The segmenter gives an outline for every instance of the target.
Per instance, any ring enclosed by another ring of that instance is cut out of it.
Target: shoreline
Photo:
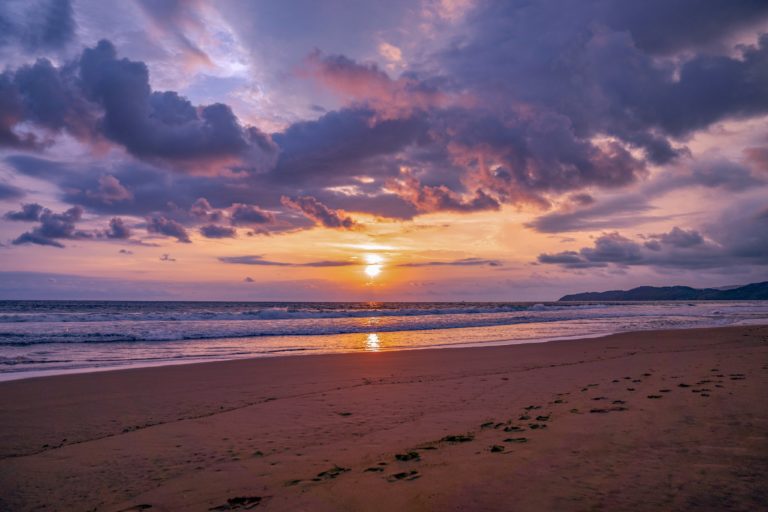
[[[0,383],[0,503],[0,509],[25,511],[45,507],[60,510],[235,510],[255,506],[257,510],[510,510],[729,510],[756,510],[768,497],[768,325],[633,332],[572,341],[481,347],[246,359],[44,377]]]
[[[519,340],[482,341],[474,343],[466,343],[390,348],[378,350],[370,350],[314,352],[310,349],[292,349],[273,353],[251,354],[240,357],[205,358],[184,360],[169,359],[153,362],[147,362],[73,368],[12,371],[0,373],[0,384],[22,380],[73,375],[153,368],[159,368],[186,365],[207,364],[256,359],[270,359],[288,357],[302,357],[334,355],[381,353],[433,350],[475,348],[526,345],[566,341],[575,342],[580,340],[597,339],[622,334],[664,332],[754,326],[768,326],[768,320],[753,321],[744,320],[725,326],[692,327],[622,331],[582,335],[547,337]],[[474,329],[483,329],[483,327],[470,327],[466,328],[452,328],[444,330]],[[399,333],[424,332],[422,329],[411,331],[395,331]],[[216,338],[209,341],[227,340],[231,338]]]

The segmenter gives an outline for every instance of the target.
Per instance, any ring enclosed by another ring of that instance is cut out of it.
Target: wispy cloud
[[[260,266],[300,267],[339,267],[359,265],[361,263],[344,260],[328,260],[305,262],[291,262],[267,260],[261,255],[246,255],[242,256],[218,257],[219,261],[229,264],[236,264]]]
[[[436,261],[418,262],[402,263],[395,266],[400,267],[423,267],[446,266],[457,266],[461,267],[472,266],[485,266],[498,267],[503,265],[503,261],[492,259],[486,259],[472,257],[447,261]]]

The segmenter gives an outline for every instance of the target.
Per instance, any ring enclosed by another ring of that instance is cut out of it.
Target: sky
[[[0,299],[264,300],[303,301],[545,301],[570,293],[653,285],[726,286],[768,280],[768,3],[763,0],[647,0],[639,3],[602,0],[262,0],[125,0],[4,0],[0,5]]]

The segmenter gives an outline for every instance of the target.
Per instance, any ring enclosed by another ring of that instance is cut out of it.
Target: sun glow
[[[365,255],[365,260],[367,264],[364,270],[365,274],[371,278],[375,278],[381,273],[382,269],[383,258],[379,255],[370,253]]]

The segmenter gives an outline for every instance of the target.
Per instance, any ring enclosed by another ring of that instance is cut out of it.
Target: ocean
[[[0,301],[0,380],[105,369],[255,357],[396,350],[526,343],[597,336],[626,331],[724,326],[751,323],[768,323],[768,302],[521,303],[373,303],[369,302],[337,303],[49,301]]]

